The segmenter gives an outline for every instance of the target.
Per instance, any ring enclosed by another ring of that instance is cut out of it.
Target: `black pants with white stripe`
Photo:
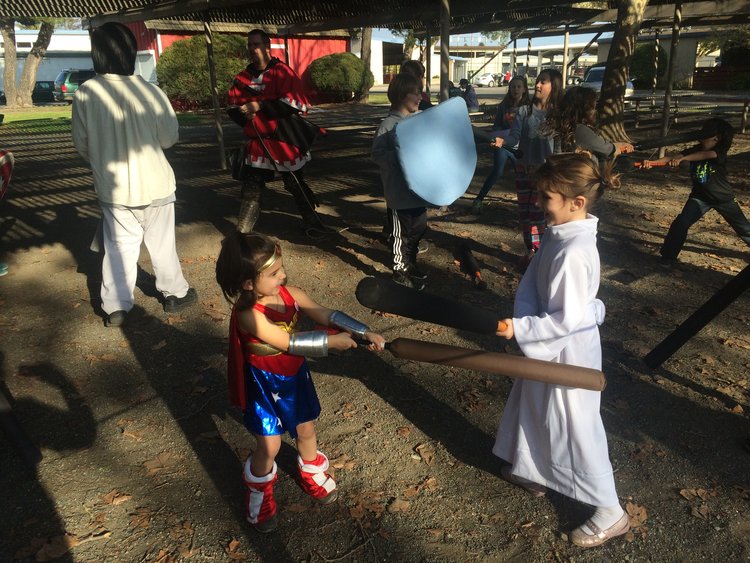
[[[393,267],[393,271],[406,271],[411,264],[415,264],[418,250],[418,244],[422,238],[427,228],[427,220],[426,207],[394,210],[389,208],[389,221],[391,228]]]

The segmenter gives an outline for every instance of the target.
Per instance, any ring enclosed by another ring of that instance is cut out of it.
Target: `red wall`
[[[309,77],[307,70],[312,62],[317,58],[334,53],[347,52],[350,46],[349,39],[344,37],[289,37],[288,42],[288,54],[285,47],[285,41],[283,37],[271,37],[271,55],[285,61],[301,76],[306,94],[313,100],[317,97]],[[146,28],[143,22],[127,24],[136,37],[138,51],[149,50],[154,51],[157,62],[160,55],[159,42],[160,40],[162,51],[178,41],[192,37],[193,34],[181,34],[159,33],[155,30]]]
[[[326,100],[319,95],[312,84],[308,70],[311,63],[318,58],[331,54],[349,51],[349,39],[332,37],[320,38],[293,38],[288,39],[288,52],[289,64],[301,77],[304,91],[312,103],[319,103]]]
[[[139,51],[146,50],[153,50],[157,55],[157,61],[158,59],[158,51],[156,41],[157,32],[153,30],[147,29],[143,22],[131,23],[125,25],[132,31],[136,39],[137,44],[137,48]]]

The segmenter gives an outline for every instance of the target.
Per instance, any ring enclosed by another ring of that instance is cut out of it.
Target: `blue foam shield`
[[[406,180],[410,189],[427,202],[437,206],[450,205],[465,193],[474,175],[477,161],[477,152],[467,107],[462,98],[452,98],[400,122],[395,129],[395,133],[398,157]]]

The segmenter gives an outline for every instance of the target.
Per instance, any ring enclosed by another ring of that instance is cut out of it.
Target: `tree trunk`
[[[371,69],[371,51],[372,29],[371,27],[362,28],[361,43],[361,58],[364,64],[364,73]],[[367,103],[369,96],[369,90],[364,93],[361,99],[362,102]]]
[[[32,106],[32,92],[34,88],[36,80],[38,68],[43,58],[50,43],[54,28],[52,24],[48,22],[42,22],[38,34],[37,39],[34,43],[25,61],[21,77],[16,94],[17,105],[21,107],[28,107]]]
[[[402,62],[407,61],[412,59],[413,55],[413,51],[415,47],[415,43],[413,41],[410,43],[405,42],[403,52],[402,58]]]
[[[630,141],[624,127],[624,98],[628,77],[628,71],[633,54],[638,33],[648,0],[615,0],[618,10],[617,23],[608,57],[597,109],[599,114],[600,132],[603,137],[611,141]]]
[[[12,18],[2,18],[0,21],[0,32],[2,35],[4,46],[4,71],[3,80],[6,99],[6,105],[9,107],[16,107],[16,74],[17,60],[15,34],[14,27],[16,21]]]

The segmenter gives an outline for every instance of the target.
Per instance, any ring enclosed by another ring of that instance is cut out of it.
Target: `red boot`
[[[277,466],[275,462],[269,475],[258,477],[252,474],[251,469],[250,458],[248,458],[244,465],[243,477],[246,488],[246,495],[245,504],[247,521],[259,532],[266,533],[275,530],[277,526],[277,505],[273,495],[273,487],[277,480]]]
[[[300,456],[297,457],[301,488],[317,502],[324,504],[334,501],[337,497],[336,483],[326,472],[329,467],[329,462],[326,456],[318,450],[316,459],[312,461],[303,461]]]

